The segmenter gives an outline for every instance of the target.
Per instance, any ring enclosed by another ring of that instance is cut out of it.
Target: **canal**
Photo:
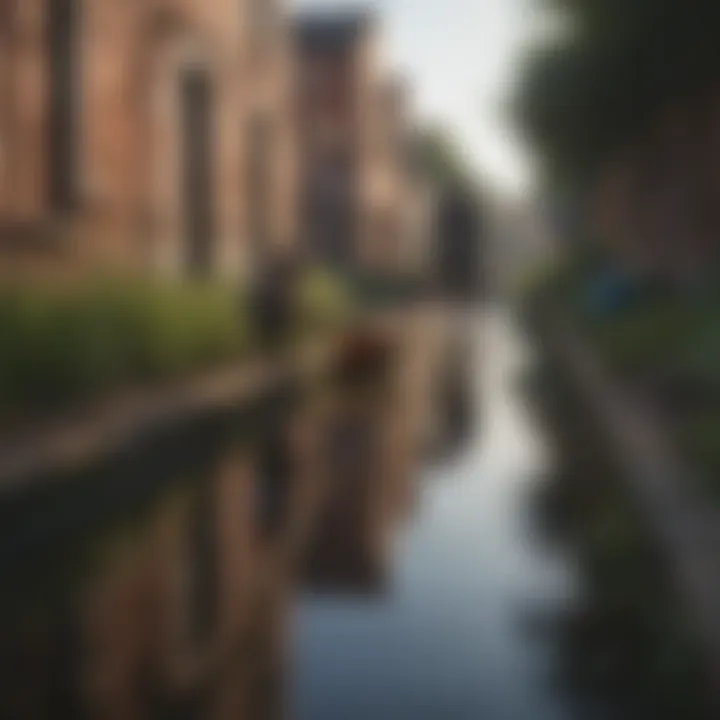
[[[550,459],[543,438],[518,392],[518,383],[530,351],[506,316],[500,313],[467,322],[474,352],[467,390],[471,397],[475,420],[465,442],[454,455],[429,464],[418,473],[414,513],[399,531],[391,552],[391,571],[383,584],[365,595],[337,598],[303,594],[296,617],[293,695],[297,717],[306,720],[374,718],[378,720],[448,718],[546,719],[567,717],[561,700],[547,685],[552,649],[525,630],[531,615],[570,602],[574,592],[574,575],[571,560],[544,544],[532,521],[533,496]]]
[[[609,659],[603,642],[578,643],[573,621],[587,614],[589,587],[583,544],[576,534],[561,532],[547,497],[558,481],[556,446],[534,413],[523,379],[534,364],[532,349],[504,310],[450,318],[434,314],[406,328],[406,339],[371,374],[336,378],[313,388],[283,387],[251,407],[227,410],[221,417],[199,418],[106,462],[0,502],[0,638],[0,718],[29,718],[241,718],[249,720],[541,720],[559,718],[707,717],[699,706],[666,715],[634,695],[635,686],[648,688],[647,678],[621,672],[622,700],[612,683],[598,683],[592,658]],[[638,620],[625,617],[591,625],[601,637],[633,637]],[[688,699],[684,684],[671,698]],[[637,657],[620,643],[619,656]],[[582,669],[589,658],[591,683]]]

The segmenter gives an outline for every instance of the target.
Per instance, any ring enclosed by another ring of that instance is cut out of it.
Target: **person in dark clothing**
[[[440,200],[436,230],[440,293],[447,297],[460,300],[477,298],[481,290],[481,255],[480,251],[481,233],[480,211],[477,198],[468,190],[459,186],[449,186],[444,192]]]
[[[255,331],[262,344],[275,347],[288,339],[295,323],[296,294],[300,273],[299,263],[292,255],[284,254],[271,258],[257,274],[250,293],[251,315]]]

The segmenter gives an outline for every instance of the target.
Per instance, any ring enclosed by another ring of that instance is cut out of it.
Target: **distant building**
[[[289,38],[280,6],[263,0],[51,0],[0,0],[0,232],[5,259],[52,255],[73,261],[158,269],[174,274],[243,273],[272,245],[291,241],[293,234],[293,147]]]
[[[420,278],[429,279],[436,270],[438,257],[436,243],[437,224],[441,193],[437,183],[423,173],[421,169],[414,166],[412,159],[406,200],[404,234],[401,238],[400,256],[403,262],[404,268],[408,273]]]
[[[562,246],[558,239],[561,235],[557,225],[566,215],[558,218],[552,203],[548,200],[502,197],[490,198],[488,206],[489,224],[488,242],[486,246],[486,257],[488,292],[495,295],[516,294],[532,276],[556,261]]]
[[[312,256],[337,265],[390,270],[402,265],[400,254],[406,219],[407,164],[405,159],[407,118],[405,87],[391,76],[381,62],[379,27],[374,14],[367,11],[338,12],[316,11],[301,15],[295,23],[296,47],[298,62],[298,95],[300,184],[302,188],[300,233],[307,250]]]
[[[436,237],[437,271],[440,288],[445,294],[458,299],[479,299],[483,289],[483,252],[485,240],[484,220],[479,200],[473,191],[459,186],[450,186],[441,191],[436,218]]]

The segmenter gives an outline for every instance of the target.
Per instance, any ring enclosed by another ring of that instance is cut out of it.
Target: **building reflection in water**
[[[472,385],[472,377],[476,361],[476,348],[464,337],[455,337],[448,345],[438,382],[435,418],[436,428],[435,441],[432,448],[434,459],[444,459],[455,455],[463,450],[470,439],[477,435],[475,423],[482,419],[475,417],[479,406],[471,389]]]
[[[385,566],[387,534],[391,529],[394,514],[391,469],[389,458],[387,417],[383,413],[391,402],[387,399],[386,388],[380,387],[373,392],[364,392],[358,397],[346,396],[325,433],[323,453],[325,457],[328,481],[306,554],[304,582],[313,590],[336,592],[371,593],[382,591],[387,570]]]
[[[37,538],[1,531],[0,558],[5,561],[0,654],[0,718],[96,718],[124,720],[143,718],[247,718],[261,720],[286,717],[283,695],[291,603],[300,584],[326,592],[381,593],[386,580],[389,538],[412,506],[412,480],[422,432],[418,402],[431,403],[417,389],[428,380],[427,365],[414,370],[401,359],[390,375],[351,391],[317,391],[309,398],[291,397],[241,421],[227,418],[221,431],[213,425],[211,448],[194,431],[162,450],[160,459],[149,463],[140,453],[106,476],[5,501],[0,509],[2,517],[20,516],[9,528],[43,527]],[[117,498],[138,494],[137,502],[118,503]],[[57,532],[44,532],[50,517]]]

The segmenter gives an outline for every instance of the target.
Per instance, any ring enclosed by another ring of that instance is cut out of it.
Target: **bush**
[[[416,299],[422,296],[427,289],[425,280],[418,276],[395,273],[364,271],[354,273],[348,278],[353,294],[363,306],[380,308],[392,306]]]
[[[321,268],[315,268],[305,272],[300,279],[297,290],[298,295],[297,300],[300,322],[303,329],[316,329],[320,327],[336,327],[342,324],[352,316],[354,304],[352,293],[348,284],[335,274]]]
[[[658,369],[658,364],[678,347],[688,329],[688,318],[686,310],[681,304],[668,298],[642,301],[631,307],[611,314],[603,318],[589,320],[587,328],[594,337],[599,349],[611,365],[622,372],[639,373]]]
[[[121,383],[177,376],[212,362],[230,358],[247,346],[247,319],[232,289],[205,285],[158,285],[146,283],[98,282],[73,288],[45,287],[0,287],[0,406],[3,412],[67,403],[114,387]]]
[[[602,313],[592,312],[585,304],[588,274],[581,263],[568,262],[563,269],[558,267],[536,280],[527,294],[530,306],[540,298],[546,298],[572,315],[578,327],[614,375],[631,382],[634,388],[642,390],[663,413],[666,424],[683,455],[715,495],[720,495],[720,342],[720,293],[716,285],[672,286],[640,281],[626,303]]]
[[[560,261],[539,269],[523,285],[520,298],[525,307],[534,307],[540,302],[546,302],[560,308],[572,318],[593,343],[608,364],[621,374],[640,375],[652,374],[712,382],[716,387],[719,383],[720,335],[717,330],[720,313],[720,294],[697,288],[678,288],[665,285],[613,269],[600,257],[589,252],[578,252]]]

